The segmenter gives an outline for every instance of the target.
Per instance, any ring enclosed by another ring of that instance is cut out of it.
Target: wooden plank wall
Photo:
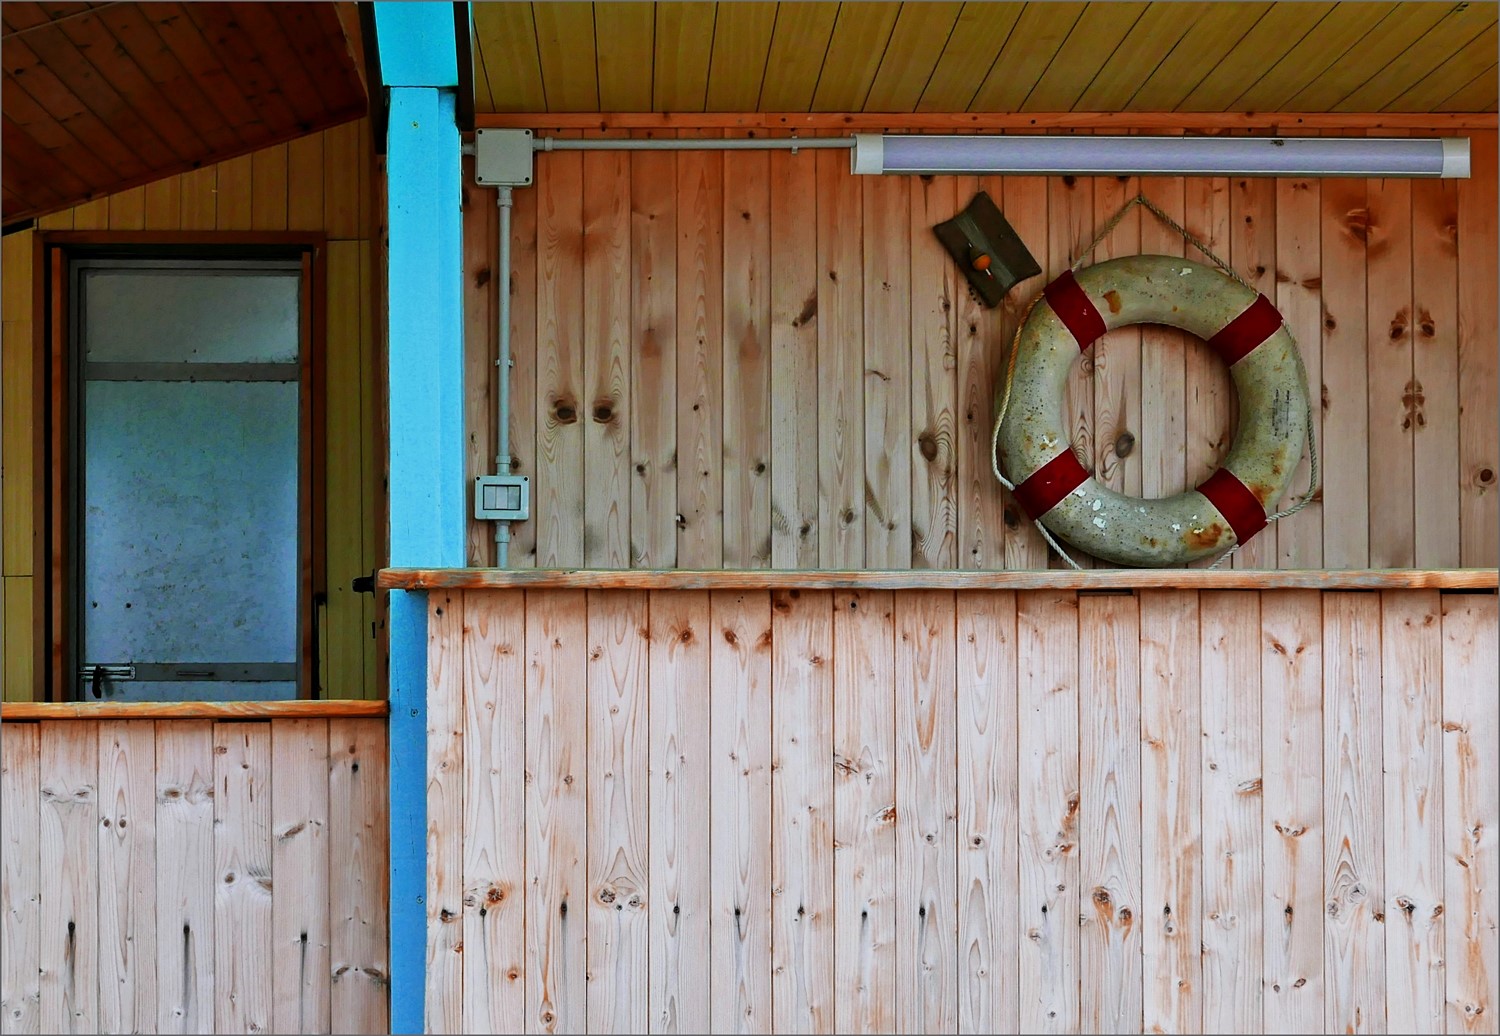
[[[1069,265],[1121,204],[1142,189],[1277,303],[1300,343],[1320,409],[1325,490],[1305,511],[1258,536],[1232,563],[1257,568],[1494,566],[1500,560],[1495,299],[1496,134],[1471,131],[1475,176],[1461,182],[993,177],[865,178],[851,176],[843,153],[538,154],[536,187],[516,191],[511,275],[514,469],[532,476],[533,519],[515,526],[511,567],[1047,568],[1048,551],[1033,527],[991,477],[987,456],[994,385],[1020,309],[1043,282],[1024,283],[997,312],[979,306],[930,231],[983,188],[999,204],[1050,277]],[[1228,448],[1235,405],[1227,374],[1202,345],[1177,332],[1148,328],[1111,333],[1074,372],[1067,407],[1075,449],[1105,483],[1131,493],[1165,496],[1202,480]],[[465,203],[469,469],[473,475],[493,470],[497,291],[495,194],[469,185]],[[1136,209],[1101,247],[1101,257],[1145,251],[1199,256],[1194,248]],[[492,526],[471,522],[469,562],[493,564]],[[1307,485],[1305,461],[1291,493]]]
[[[368,120],[360,120],[234,159],[172,177],[41,218],[40,230],[223,232],[230,241],[236,231],[319,231],[327,234],[326,473],[327,521],[325,549],[329,601],[322,621],[325,696],[381,698],[381,662],[372,630],[384,618],[374,597],[352,593],[350,581],[382,564],[384,473],[382,366],[377,320],[378,189]],[[33,470],[34,437],[42,426],[33,399],[33,332],[42,315],[33,313],[34,230],[5,235],[0,247],[3,324],[0,408],[0,519],[4,594],[0,628],[5,700],[31,700],[35,693],[33,646],[35,505],[42,472]]]
[[[0,793],[5,829],[0,894],[0,1033],[133,1032],[388,1032],[386,723],[372,718],[257,721],[141,720],[8,722],[1,733]]]
[[[1491,745],[1500,725],[1496,595],[1425,591],[1146,591],[1135,595],[1062,592],[505,590],[431,593],[427,1031],[1494,1032],[1499,978],[1495,838],[1500,779]]]

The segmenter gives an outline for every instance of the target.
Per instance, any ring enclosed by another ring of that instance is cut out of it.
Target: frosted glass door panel
[[[93,363],[280,363],[297,361],[299,338],[299,276],[296,271],[252,273],[242,271],[194,272],[179,270],[110,268],[86,271],[82,311],[86,361]]]
[[[85,384],[84,505],[82,520],[82,663],[295,663],[297,659],[298,539],[298,384],[280,382],[93,382]],[[110,696],[162,698],[294,697],[296,684],[233,683],[210,695],[203,684],[190,682],[133,683],[124,679],[107,687]]]

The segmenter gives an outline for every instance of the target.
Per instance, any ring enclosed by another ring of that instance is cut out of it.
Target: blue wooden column
[[[453,10],[447,3],[377,2],[375,18],[382,84],[389,103],[387,149],[389,486],[390,562],[393,566],[462,567],[465,563],[465,487],[462,418],[462,279],[460,138],[455,119],[458,78]],[[392,591],[390,605],[390,938],[391,1026],[394,1033],[423,1032],[426,946],[426,735],[427,594]]]

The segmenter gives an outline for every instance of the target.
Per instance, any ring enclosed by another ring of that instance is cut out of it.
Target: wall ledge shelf
[[[388,713],[388,702],[384,700],[349,699],[345,700],[293,700],[246,702],[137,702],[117,701],[83,702],[0,702],[0,721],[77,720],[137,720],[200,719],[215,720],[384,718]]]
[[[1130,569],[969,571],[947,570],[768,570],[598,569],[390,568],[379,571],[376,586],[385,590],[590,589],[672,590],[884,589],[1125,591],[1151,589],[1200,590],[1314,589],[1331,591],[1403,589],[1500,590],[1500,568],[1417,570],[1413,569],[1293,570]]]

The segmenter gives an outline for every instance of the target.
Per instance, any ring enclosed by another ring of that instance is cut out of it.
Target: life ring
[[[1149,567],[1178,564],[1220,553],[1258,534],[1290,485],[1302,453],[1309,423],[1305,376],[1295,342],[1273,302],[1208,265],[1174,256],[1138,255],[1103,261],[1076,274],[1064,273],[1044,288],[1019,333],[996,439],[999,463],[1013,484],[1016,501],[1030,517],[1060,537],[1099,558],[1123,565]],[[1071,364],[1108,330],[1143,323],[1170,325],[1201,337],[1229,366],[1239,403],[1238,429],[1223,465],[1198,487],[1161,500],[1130,497],[1098,484],[1071,450],[1061,411]]]

